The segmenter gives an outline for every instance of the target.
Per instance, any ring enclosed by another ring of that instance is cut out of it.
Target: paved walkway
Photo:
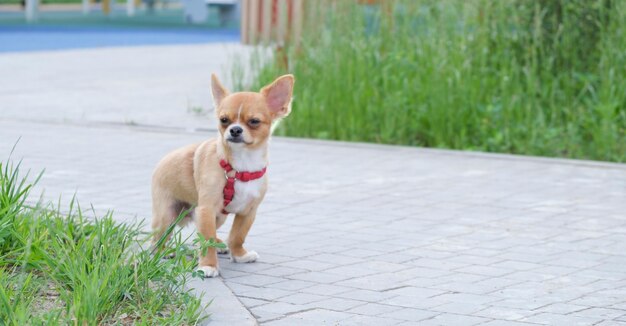
[[[261,253],[260,261],[253,264],[234,264],[221,259],[222,280],[262,325],[626,325],[626,165],[409,148],[274,138],[271,148],[270,189],[248,240],[248,247]],[[96,210],[116,209],[118,219],[149,218],[149,182],[151,171],[158,159],[173,148],[211,136],[213,131],[191,132],[89,121],[70,122],[6,115],[3,103],[0,112],[0,157],[5,157],[16,139],[21,136],[15,157],[23,157],[25,166],[47,171],[40,185],[46,188],[46,198],[57,199],[60,193],[67,199],[77,190],[79,199],[92,202]]]
[[[157,125],[170,128],[193,129],[205,129],[214,127],[213,121],[207,118],[213,116],[210,95],[210,74],[215,71],[228,85],[231,76],[225,67],[235,55],[246,56],[247,49],[235,43],[215,43],[200,45],[154,46],[59,51],[0,53],[0,117],[31,121],[85,123],[96,122],[132,125]]]

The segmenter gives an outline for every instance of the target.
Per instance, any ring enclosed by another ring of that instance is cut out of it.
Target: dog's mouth
[[[243,138],[239,137],[232,137],[228,136],[226,140],[229,142],[234,143],[238,143],[236,144],[242,143],[248,145],[252,144],[252,142],[246,142]]]

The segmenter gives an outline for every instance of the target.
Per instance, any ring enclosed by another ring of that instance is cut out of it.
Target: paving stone
[[[355,307],[360,306],[366,304],[366,302],[360,301],[341,298],[332,298],[310,303],[306,306],[313,308],[320,308],[328,310],[339,311],[346,311]]]
[[[301,305],[329,299],[328,297],[319,295],[303,293],[298,293],[283,297],[282,296],[279,300],[282,302],[284,302],[292,304],[297,304]]]
[[[302,289],[308,288],[312,286],[317,285],[317,283],[307,281],[293,280],[286,280],[281,282],[272,284],[272,288],[280,289],[284,290],[295,291],[304,290]]]
[[[343,255],[351,257],[360,258],[365,259],[363,258],[368,258],[386,254],[385,252],[381,251],[370,250],[358,249],[353,249],[346,251],[342,251]]]
[[[521,321],[525,321],[548,325],[581,325],[579,326],[588,325],[592,325],[603,320],[599,318],[579,317],[571,315],[565,315],[549,313],[539,313],[539,314],[522,319]]]
[[[239,296],[258,299],[264,300],[273,301],[279,298],[292,294],[293,292],[272,288],[257,288],[255,289],[238,293]]]
[[[348,319],[341,321],[340,325],[345,326],[360,326],[367,325],[386,326],[397,325],[403,321],[389,318],[383,318],[371,316],[360,315],[356,315]]]
[[[600,322],[593,325],[596,326],[622,326],[626,325],[626,321],[612,320],[604,320]]]
[[[513,270],[488,266],[470,266],[466,267],[458,268],[458,271],[471,274],[475,274],[479,275],[495,277],[500,277],[513,272]]]
[[[534,263],[520,261],[510,260],[506,260],[501,262],[500,262],[490,265],[491,267],[502,268],[510,270],[521,271],[536,269],[542,267],[542,265]]]
[[[364,261],[363,259],[359,258],[352,257],[345,255],[323,253],[315,255],[311,256],[308,256],[307,259],[318,261],[324,263],[337,264],[342,265],[353,264]]]
[[[356,300],[371,302],[378,302],[385,299],[397,296],[397,294],[391,293],[389,291],[383,292],[358,289],[352,289],[346,292],[338,293],[333,295],[334,297],[351,299]]]
[[[374,316],[403,309],[402,307],[372,303],[366,303],[368,304],[360,305],[346,311],[347,312],[362,315]]]
[[[320,294],[321,295],[337,296],[338,294],[348,292],[354,290],[353,288],[335,285],[323,284],[319,284],[313,286],[304,288],[300,291],[304,293]]]
[[[337,282],[334,284],[345,286],[367,290],[382,291],[393,289],[403,285],[401,282],[406,278],[400,277],[396,274],[385,273],[383,274],[379,274],[361,277],[353,278]]]
[[[484,295],[479,295],[460,293],[445,293],[431,298],[435,299],[450,302],[468,303],[479,304],[486,304],[498,301],[501,299],[495,297]]]
[[[507,307],[491,306],[487,308],[476,312],[472,315],[482,316],[488,318],[507,320],[511,320],[515,321],[537,314],[537,311],[519,309]]]
[[[488,303],[493,306],[513,308],[525,310],[533,310],[552,304],[557,303],[553,299],[539,298],[526,299],[513,298],[509,298],[497,301]]]
[[[292,313],[302,311],[308,310],[308,308],[302,305],[298,304],[294,304],[283,302],[272,302],[263,305],[257,306],[252,309],[252,312],[257,315],[264,315],[270,316],[274,315],[281,316]],[[269,317],[268,317],[268,319],[274,319]]]
[[[270,312],[260,309],[260,307],[249,308],[250,311],[260,324],[265,322],[281,318],[284,314]]]
[[[410,296],[423,299],[428,298],[446,293],[449,291],[444,291],[425,288],[411,287],[403,287],[396,289],[385,291],[385,293],[395,295]]]
[[[450,301],[445,300],[438,297],[423,299],[410,296],[395,296],[390,298],[381,300],[379,303],[390,305],[398,306],[407,308],[428,309],[445,304],[450,303]]]
[[[487,307],[486,306],[477,304],[467,303],[451,302],[453,303],[447,303],[439,305],[429,308],[429,310],[450,313],[454,314],[469,315],[475,315],[476,312],[483,310]]]
[[[322,272],[326,273],[340,275],[349,275],[352,277],[358,277],[376,274],[378,274],[381,272],[372,269],[364,268],[361,266],[350,265],[346,266],[342,266],[325,270]]]
[[[454,262],[449,260],[443,259],[420,258],[409,262],[410,265],[429,268],[434,269],[445,270],[449,271],[470,265],[466,263]]]
[[[559,314],[569,314],[578,311],[584,310],[588,308],[588,307],[578,305],[574,305],[565,303],[554,303],[556,304],[552,304],[538,308],[536,311],[541,312],[545,312]]]
[[[493,320],[485,323],[481,324],[481,326],[526,326],[539,325],[541,324],[526,322],[513,321],[505,320]]]
[[[270,303],[270,301],[256,299],[252,298],[240,297],[239,299],[246,307],[251,308]]]
[[[319,326],[321,321],[305,320],[303,318],[288,316],[287,317],[279,318],[265,322],[264,321],[263,325],[274,326],[292,326],[296,325],[301,326]],[[333,325],[331,321],[331,323],[325,325]]]
[[[343,274],[334,274],[322,272],[307,272],[295,274],[288,276],[289,279],[306,281],[322,283],[333,283],[351,278],[352,276],[347,275]]]
[[[286,267],[278,266],[280,267],[276,267],[262,270],[257,272],[259,274],[278,277],[293,275],[293,274],[306,272],[306,270],[302,269]]]
[[[623,298],[616,298],[608,296],[600,296],[593,294],[588,294],[590,295],[580,297],[567,302],[567,303],[575,305],[587,306],[594,307],[604,307],[613,305],[624,301]]]
[[[419,322],[433,317],[438,315],[440,313],[425,310],[406,308],[404,308],[399,310],[382,314],[378,317],[397,319],[415,322]]]
[[[307,259],[300,260],[295,260],[287,262],[281,264],[281,266],[302,269],[310,271],[319,271],[330,268],[334,267],[335,265],[329,263],[316,261]]]
[[[297,322],[290,325],[300,325],[300,321],[311,322],[315,322],[319,325],[334,325],[341,324],[345,320],[350,318],[354,316],[354,315],[346,313],[321,309],[314,309],[290,315],[288,318]]]
[[[253,275],[249,275],[232,278],[229,279],[230,282],[253,286],[263,286],[276,283],[282,282],[285,280],[282,278],[263,275],[257,275],[251,274]]]
[[[438,315],[437,315],[432,318],[425,320],[419,322],[420,325],[439,325],[443,326],[452,325],[476,325],[483,324],[491,319],[474,316],[463,315],[447,313],[443,313]]]
[[[595,307],[591,308],[574,312],[573,311],[570,315],[574,316],[585,317],[597,318],[606,319],[614,319],[626,315],[626,310],[621,310],[605,308],[599,308]]]

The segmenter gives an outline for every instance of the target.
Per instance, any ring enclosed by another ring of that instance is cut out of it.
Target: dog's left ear
[[[267,104],[272,114],[273,119],[281,118],[286,116],[290,113],[294,82],[294,76],[290,74],[279,77],[270,84],[262,88],[260,92],[265,98]]]

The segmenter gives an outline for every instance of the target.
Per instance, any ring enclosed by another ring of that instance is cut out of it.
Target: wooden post
[[[303,0],[293,0],[292,5],[293,5],[292,10],[291,30],[291,34],[290,38],[291,44],[297,47],[299,45],[302,34],[302,31],[304,22],[303,17],[304,19],[304,9]]]
[[[271,39],[272,19],[272,12],[273,0],[262,0],[262,20],[261,29],[262,41],[265,45],[269,44]]]
[[[102,10],[105,15],[109,15],[111,11],[111,0],[102,0]]]
[[[299,42],[302,33],[306,10],[305,5],[310,5],[310,2],[303,0],[242,0],[241,5],[242,14],[241,17],[241,40],[243,44],[262,44],[267,45],[275,41],[280,46],[285,45],[289,42]]]
[[[249,44],[256,44],[258,39],[258,35],[259,31],[258,32],[259,14],[259,0],[250,0],[249,23]]]
[[[276,32],[274,36],[276,41],[280,44],[284,44],[286,42],[289,16],[288,9],[289,4],[287,0],[278,0],[277,9],[277,13],[276,11],[277,16],[276,20],[277,24]]]
[[[241,15],[240,24],[241,42],[244,44],[250,44],[249,39],[249,32],[250,26],[249,28],[250,16],[250,0],[242,0],[241,5]]]

